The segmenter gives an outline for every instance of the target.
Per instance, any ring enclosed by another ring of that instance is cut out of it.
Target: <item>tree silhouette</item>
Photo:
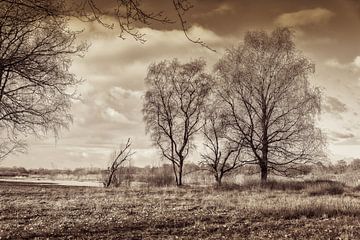
[[[195,60],[189,63],[181,64],[176,60],[171,61],[164,61],[150,66],[146,80],[147,89],[143,108],[144,118],[148,132],[151,134],[154,145],[158,147],[162,152],[162,156],[172,163],[177,186],[182,186],[183,164],[193,146],[193,139],[195,135],[201,128],[201,118],[207,97],[211,87],[212,79],[210,75],[204,73],[205,62],[200,60]]]
[[[80,80],[69,72],[72,56],[84,53],[87,47],[85,44],[79,44],[75,43],[78,32],[73,32],[67,28],[67,17],[50,18],[43,15],[39,15],[37,11],[31,11],[26,7],[15,5],[10,1],[6,1],[10,3],[1,2],[0,15],[0,128],[2,136],[6,136],[8,140],[4,140],[3,144],[7,142],[14,146],[24,146],[17,139],[21,135],[33,134],[37,135],[51,131],[57,134],[59,129],[67,126],[71,120],[71,116],[69,112],[71,103],[75,96],[74,90]],[[14,149],[8,145],[7,149]]]
[[[221,95],[228,113],[227,126],[233,139],[244,139],[246,145],[252,152],[257,161],[261,171],[261,180],[266,182],[269,170],[276,174],[286,174],[290,169],[295,170],[298,163],[307,163],[321,156],[324,145],[323,136],[320,130],[315,125],[315,116],[320,112],[320,91],[310,86],[309,77],[314,70],[314,65],[296,50],[292,37],[292,32],[287,28],[278,28],[270,34],[263,32],[247,32],[243,43],[236,48],[230,49],[218,63],[216,67],[216,73],[222,85]]]

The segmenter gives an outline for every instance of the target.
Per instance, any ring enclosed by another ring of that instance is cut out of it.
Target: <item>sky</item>
[[[28,137],[29,148],[26,154],[15,154],[2,161],[1,166],[20,166],[28,168],[62,168],[95,167],[105,168],[110,160],[111,153],[130,137],[136,152],[130,164],[138,166],[155,165],[162,165],[159,152],[151,144],[150,137],[146,134],[141,111],[145,87],[144,82],[149,64],[166,59],[177,58],[183,62],[198,58],[205,58],[209,72],[226,49],[241,43],[245,32],[253,30],[261,30],[270,31],[279,26],[289,26],[295,30],[295,42],[298,49],[315,63],[316,71],[310,80],[313,85],[321,88],[323,96],[323,109],[317,123],[327,135],[329,158],[333,161],[343,159],[360,158],[360,71],[360,1],[351,0],[198,0],[192,1],[194,8],[185,15],[190,27],[189,34],[194,39],[200,38],[217,51],[211,51],[187,40],[178,23],[166,25],[155,23],[149,26],[139,26],[139,31],[145,34],[146,43],[142,44],[133,40],[129,35],[124,41],[118,37],[119,31],[107,29],[95,23],[84,23],[73,19],[69,25],[71,29],[84,31],[79,37],[79,41],[85,40],[92,45],[83,58],[75,57],[70,71],[85,80],[78,88],[80,99],[73,102],[72,111],[74,121],[68,130],[64,129],[57,138],[51,135],[40,138]],[[170,18],[176,20],[176,14],[169,0],[143,1],[144,9],[155,12],[161,10]],[[99,1],[100,7],[112,9],[112,1]],[[194,155],[191,160],[196,161],[199,157]],[[111,23],[110,17],[103,19]]]

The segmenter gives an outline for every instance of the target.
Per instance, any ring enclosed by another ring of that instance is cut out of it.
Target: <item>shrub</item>
[[[245,190],[264,189],[268,190],[289,191],[306,191],[310,196],[329,195],[338,195],[343,194],[345,190],[345,186],[343,183],[327,180],[303,181],[279,181],[271,180],[265,183],[260,183],[262,182],[251,180],[253,181],[247,181],[237,189]],[[233,186],[232,189],[236,189]],[[359,189],[360,191],[360,186]]]
[[[302,181],[283,181],[269,180],[269,181],[265,183],[261,183],[261,182],[257,180],[253,180],[251,181],[247,181],[240,187],[243,189],[260,189],[277,190],[284,191],[289,190],[294,191],[298,191],[302,190],[306,188],[307,183]]]
[[[149,176],[146,178],[146,183],[147,181],[148,185],[156,187],[160,187],[169,186],[174,184],[174,177],[171,175],[160,173],[156,174],[153,174]]]
[[[168,164],[165,164],[160,167],[152,167],[147,169],[147,171],[143,172],[139,179],[141,182],[145,182],[146,183],[150,186],[159,187],[170,186],[174,184],[174,177],[173,173],[172,166]]]
[[[343,183],[332,181],[315,181],[313,185],[308,188],[308,194],[311,196],[330,195],[340,195],[344,193],[345,191],[345,187]]]

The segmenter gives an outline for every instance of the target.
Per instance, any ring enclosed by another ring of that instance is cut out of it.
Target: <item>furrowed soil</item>
[[[341,194],[333,195],[318,195],[314,196],[304,191],[287,191],[260,189],[249,189],[243,190],[237,189],[229,190],[210,188],[167,188],[109,189],[85,187],[67,187],[63,186],[0,182],[0,239],[7,239],[127,239],[360,239],[360,192],[347,191]]]

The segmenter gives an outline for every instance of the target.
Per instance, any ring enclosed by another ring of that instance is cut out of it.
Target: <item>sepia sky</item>
[[[112,151],[130,136],[136,151],[132,164],[139,166],[162,164],[158,153],[152,146],[142,121],[142,96],[144,92],[144,81],[149,63],[175,57],[183,61],[201,57],[208,61],[208,70],[211,71],[213,65],[222,55],[225,49],[238,44],[247,30],[263,30],[270,31],[277,26],[291,26],[296,32],[296,42],[298,49],[315,63],[316,72],[310,82],[322,89],[324,106],[318,124],[328,136],[329,157],[333,160],[360,157],[360,1],[356,0],[200,0],[193,1],[194,7],[187,15],[187,21],[192,24],[189,34],[195,39],[199,38],[218,51],[215,53],[190,42],[185,37],[178,24],[165,25],[155,24],[148,27],[141,27],[140,31],[146,34],[146,44],[140,44],[129,37],[125,40],[118,38],[118,31],[105,29],[98,24],[83,23],[73,20],[70,27],[77,30],[85,29],[80,38],[89,42],[91,46],[84,58],[75,58],[71,71],[85,80],[78,90],[81,95],[81,100],[75,101],[72,109],[74,121],[69,130],[63,130],[57,140],[52,136],[40,139],[30,137],[28,154],[22,155],[14,155],[3,161],[2,166],[22,166],[30,168],[65,168],[88,167],[105,167]],[[171,19],[176,19],[175,13],[170,2],[165,0],[144,0],[144,7],[150,11],[164,10]],[[98,1],[106,8],[112,9],[111,4],[106,1]],[[199,158],[195,155],[191,158],[195,161]]]

